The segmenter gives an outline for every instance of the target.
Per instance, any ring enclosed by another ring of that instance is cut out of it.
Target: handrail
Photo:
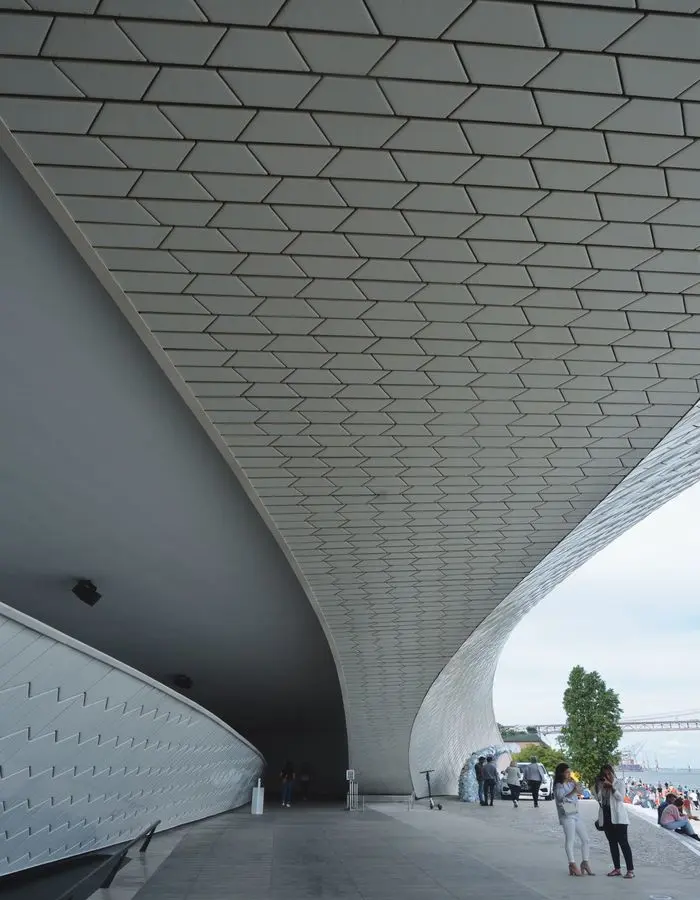
[[[85,900],[97,889],[93,883],[98,881],[98,888],[108,888],[111,884],[120,868],[123,861],[130,849],[142,839],[143,843],[139,850],[140,853],[145,853],[156,830],[162,820],[158,820],[123,847],[112,854],[95,869],[87,875],[82,878],[73,886],[59,895],[55,900]],[[104,880],[100,880],[104,874]],[[87,894],[82,892],[88,890]]]

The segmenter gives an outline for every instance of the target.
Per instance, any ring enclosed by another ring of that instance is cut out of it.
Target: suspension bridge
[[[663,732],[700,731],[700,709],[675,715],[666,714],[650,717],[639,717],[622,719],[620,724],[625,732]],[[525,726],[501,726],[501,731],[536,731],[540,736],[560,734],[565,723],[549,723]]]

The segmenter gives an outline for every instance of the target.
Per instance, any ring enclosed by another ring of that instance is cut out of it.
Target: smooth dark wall
[[[265,784],[268,792],[275,795],[280,791],[279,773],[286,760],[291,760],[297,773],[296,791],[299,790],[298,775],[303,764],[308,763],[312,777],[310,795],[322,799],[335,799],[343,797],[346,791],[345,776],[347,765],[347,746],[344,723],[338,722],[327,722],[313,730],[279,729],[253,731],[250,739],[265,756],[267,763],[265,775]]]
[[[169,684],[174,673],[185,672],[195,683],[187,695],[220,716],[252,741],[273,729],[305,743],[318,722],[332,723],[324,738],[329,771],[344,772],[347,753],[341,695],[333,658],[318,620],[285,557],[220,454],[117,307],[9,161],[0,157],[0,600]],[[79,577],[93,578],[104,598],[94,607],[85,606],[69,590]]]

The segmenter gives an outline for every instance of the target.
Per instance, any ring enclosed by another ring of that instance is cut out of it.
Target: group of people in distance
[[[477,782],[480,806],[492,807],[498,782],[500,777],[493,756],[480,756],[475,765],[475,774]],[[525,766],[524,777],[533,798],[534,806],[538,806],[543,771],[538,762],[537,757],[533,756],[529,765]],[[512,761],[505,773],[505,777],[514,807],[518,807],[521,791],[521,780],[523,776],[520,768]]]
[[[532,756],[529,763],[521,770],[519,766],[512,761],[505,773],[505,778],[514,807],[518,808],[522,788],[520,779],[524,778],[533,799],[534,807],[538,807],[544,769],[540,765],[536,756]]]
[[[632,805],[655,810],[663,803],[669,794],[683,798],[683,807],[686,814],[692,815],[693,810],[700,810],[700,789],[683,786],[675,786],[668,783],[654,785],[635,780],[630,778],[626,778],[627,795],[631,801]]]

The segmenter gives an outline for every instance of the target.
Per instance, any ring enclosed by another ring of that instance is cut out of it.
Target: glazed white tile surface
[[[218,813],[250,802],[252,787],[264,764],[262,756],[233,730],[207,712],[145,676],[1,604],[0,609],[0,875],[119,843],[137,835],[159,818],[161,830]]]
[[[486,647],[475,634],[510,594],[526,606],[545,593],[545,585],[515,589],[645,457],[698,400],[700,372],[700,155],[700,2],[608,0],[605,4],[484,0],[225,3],[201,2],[147,11],[110,2],[62,13],[52,4],[24,3],[4,16],[0,114],[18,145],[5,132],[4,145],[138,331],[241,480],[278,539],[322,621],[337,662],[346,709],[351,758],[365,792],[398,793],[409,790],[408,746],[414,720],[434,680],[467,639],[449,672],[474,695],[472,718],[460,719],[452,700],[430,702],[435,742],[446,732],[451,760],[460,734],[467,751],[494,738],[489,686],[502,631]],[[592,548],[569,544],[571,566]],[[424,711],[415,727],[414,756],[423,732]],[[546,582],[567,567],[556,556]],[[494,621],[514,620],[511,604]]]
[[[454,794],[461,767],[474,749],[501,741],[492,705],[493,680],[501,651],[515,625],[542,599],[576,569],[609,543],[666,502],[700,479],[700,405],[697,405],[647,457],[623,483],[617,488],[566,538],[546,558],[474,632],[446,666],[429,690],[414,723],[410,747],[410,765],[414,784],[420,784],[421,769],[434,768],[433,781],[435,793]],[[547,647],[532,649],[547,653]]]

